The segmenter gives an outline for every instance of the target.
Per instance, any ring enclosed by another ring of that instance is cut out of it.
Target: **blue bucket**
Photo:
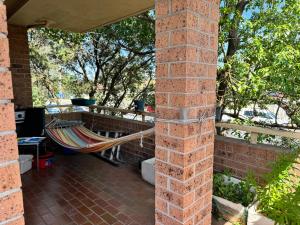
[[[96,100],[94,99],[89,99],[77,98],[75,99],[71,99],[72,105],[81,106],[90,106],[95,104]]]
[[[135,111],[139,111],[143,112],[145,107],[145,103],[144,100],[134,100],[134,103]]]

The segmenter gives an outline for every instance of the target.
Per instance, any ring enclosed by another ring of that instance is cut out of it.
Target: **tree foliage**
[[[276,104],[284,109],[295,125],[299,126],[300,110],[299,104],[300,94],[300,38],[299,34],[300,30],[300,2],[296,0],[255,0],[251,1],[243,0],[223,0],[221,4],[221,11],[219,47],[218,90],[218,105],[223,113],[225,108],[233,109],[235,116],[239,115],[241,109],[252,104],[263,108],[268,104]]]
[[[148,13],[136,17],[130,18],[118,23],[90,32],[82,34],[73,33],[44,28],[31,30],[30,35],[30,42],[33,73],[37,85],[42,85],[43,89],[47,90],[48,95],[54,98],[56,93],[62,91],[70,96],[80,96],[84,94],[88,94],[90,98],[96,98],[99,105],[110,105],[114,107],[118,107],[123,103],[131,106],[133,99],[142,98],[153,102],[154,56],[154,19],[152,14]]]
[[[266,185],[263,187],[257,187],[257,196],[259,203],[259,207],[260,212],[267,216],[275,221],[275,224],[291,224],[300,225],[300,180],[299,171],[300,167],[299,154],[299,150],[293,153],[280,155],[279,157],[271,166],[272,171],[266,174],[263,180]]]
[[[217,80],[217,103],[221,117],[225,109],[233,110],[233,116],[238,118],[242,109],[250,105],[263,108],[272,103],[284,109],[294,125],[300,127],[300,38],[300,1],[296,0],[221,0],[220,8],[221,16],[219,26],[219,50]],[[136,17],[133,17],[95,31],[82,34],[77,34],[48,29],[31,30],[30,35],[32,66],[36,78],[35,82],[42,86],[51,97],[60,89],[65,93],[77,96],[87,93],[91,98],[95,97],[100,105],[109,105],[117,107],[123,104],[131,106],[133,99],[142,98],[149,102],[153,103],[154,80],[154,13],[151,11]]]

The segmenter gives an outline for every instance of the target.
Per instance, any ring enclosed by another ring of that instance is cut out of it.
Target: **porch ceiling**
[[[154,0],[83,0],[16,0],[6,0],[8,19],[8,24],[30,27],[38,25],[45,25],[52,28],[57,28],[69,31],[78,32],[85,32],[104,25],[110,24],[123,19],[146,11],[154,6]]]

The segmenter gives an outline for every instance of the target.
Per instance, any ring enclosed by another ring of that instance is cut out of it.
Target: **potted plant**
[[[96,100],[94,99],[77,98],[72,98],[74,99],[71,99],[72,105],[81,106],[90,106],[95,104]]]
[[[218,174],[214,175],[214,194],[213,199],[214,213],[223,218],[233,223],[237,223],[251,225],[272,225],[276,224],[283,225],[300,225],[300,151],[295,151],[297,152],[282,155],[271,165],[271,172],[265,175],[263,181],[263,185],[257,185],[252,175],[248,175],[246,179],[243,181],[238,180],[229,176],[229,174]]]
[[[143,100],[134,100],[134,105],[135,111],[142,112],[144,112],[145,105],[145,101]]]
[[[224,174],[219,173],[214,175],[213,186],[213,211],[215,215],[233,223],[238,224],[246,224],[247,220],[247,216],[248,206],[254,201],[255,193],[255,189],[253,188],[256,184],[254,177],[251,173],[248,174],[245,180],[239,180],[230,176],[228,172]]]
[[[247,225],[273,225],[276,223],[273,220],[265,216],[261,213],[259,212],[258,205],[259,205],[258,202],[255,202],[254,204],[249,207],[248,212],[247,221]]]

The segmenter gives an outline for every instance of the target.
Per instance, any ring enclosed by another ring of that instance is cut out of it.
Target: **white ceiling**
[[[131,16],[139,14],[154,7],[154,0],[6,0],[5,2],[7,6],[8,14],[8,24],[30,27],[40,24],[47,23],[47,26],[75,32],[85,32],[104,25],[110,24]]]

